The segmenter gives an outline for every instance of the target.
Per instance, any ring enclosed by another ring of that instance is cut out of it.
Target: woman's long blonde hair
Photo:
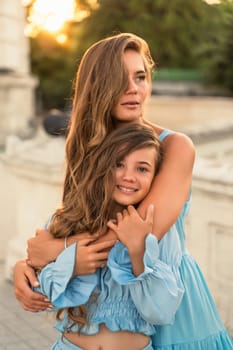
[[[98,225],[98,220],[91,224],[93,218],[96,214],[92,209],[87,206],[84,189],[88,172],[93,165],[93,158],[99,146],[105,138],[114,128],[114,119],[111,114],[113,107],[118,99],[126,89],[128,82],[128,76],[124,65],[123,56],[124,52],[128,49],[133,49],[142,55],[148,81],[151,81],[151,71],[154,65],[147,43],[143,39],[133,34],[127,33],[123,33],[102,40],[96,43],[87,50],[82,59],[79,66],[76,77],[72,112],[70,124],[66,142],[66,171],[63,192],[62,206],[56,211],[54,219],[49,230],[57,237],[62,237],[71,235],[86,230],[94,232]],[[104,217],[103,213],[99,212],[99,217]]]

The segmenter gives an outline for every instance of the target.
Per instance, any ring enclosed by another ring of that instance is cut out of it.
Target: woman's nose
[[[126,94],[133,94],[137,93],[138,89],[138,87],[136,83],[133,79],[129,79],[128,84],[126,91]]]

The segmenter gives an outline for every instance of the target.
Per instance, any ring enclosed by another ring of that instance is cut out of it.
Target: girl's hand
[[[131,206],[124,210],[122,214],[120,213],[117,214],[117,224],[113,221],[108,221],[108,227],[114,231],[119,239],[128,249],[132,265],[132,270],[135,276],[137,276],[143,272],[144,268],[143,257],[145,249],[145,238],[148,233],[152,232],[154,211],[154,205],[149,205],[146,212],[146,218],[142,219],[135,208]]]
[[[13,273],[14,287],[14,292],[16,297],[24,310],[34,312],[50,309],[52,306],[45,296],[39,293],[32,291],[31,286],[38,287],[39,285],[35,272],[32,268],[27,265],[26,260],[19,260],[15,265]]]
[[[118,238],[129,250],[133,250],[138,248],[142,246],[142,242],[144,242],[145,238],[148,233],[152,232],[154,207],[151,205],[147,208],[146,217],[145,219],[142,219],[138,212],[131,204],[128,208],[123,210],[123,213],[117,213],[117,222],[112,221],[112,220],[108,222],[108,227],[113,230],[116,234]]]

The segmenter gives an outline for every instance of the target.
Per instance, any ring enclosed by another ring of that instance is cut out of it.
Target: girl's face
[[[138,203],[146,196],[150,189],[152,181],[154,177],[156,164],[156,151],[154,147],[147,147],[140,149],[136,150],[129,154],[121,161],[117,164],[114,170],[115,180],[115,184],[113,192],[113,199],[119,204],[124,206],[136,204]]]
[[[124,122],[136,123],[140,121],[144,113],[145,102],[151,91],[150,84],[144,65],[142,57],[139,53],[131,49],[127,49],[124,54],[124,61],[126,69],[128,72],[128,84],[127,88],[123,94],[119,99],[115,105],[112,111],[112,115],[119,123]]]

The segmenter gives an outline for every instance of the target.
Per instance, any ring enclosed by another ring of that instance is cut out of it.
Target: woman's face
[[[151,87],[144,65],[142,57],[139,53],[131,49],[127,49],[124,54],[124,61],[126,69],[128,72],[128,85],[124,93],[120,97],[116,103],[112,111],[112,116],[120,123],[126,123],[124,122],[135,123],[140,122],[142,117],[144,113],[144,109],[147,97],[150,95]]]
[[[150,190],[151,184],[155,174],[156,160],[156,151],[154,147],[146,147],[136,150],[125,156],[123,160],[118,162],[114,170],[114,175],[115,183],[113,193],[113,199],[119,204],[125,206],[136,204],[142,201]]]

